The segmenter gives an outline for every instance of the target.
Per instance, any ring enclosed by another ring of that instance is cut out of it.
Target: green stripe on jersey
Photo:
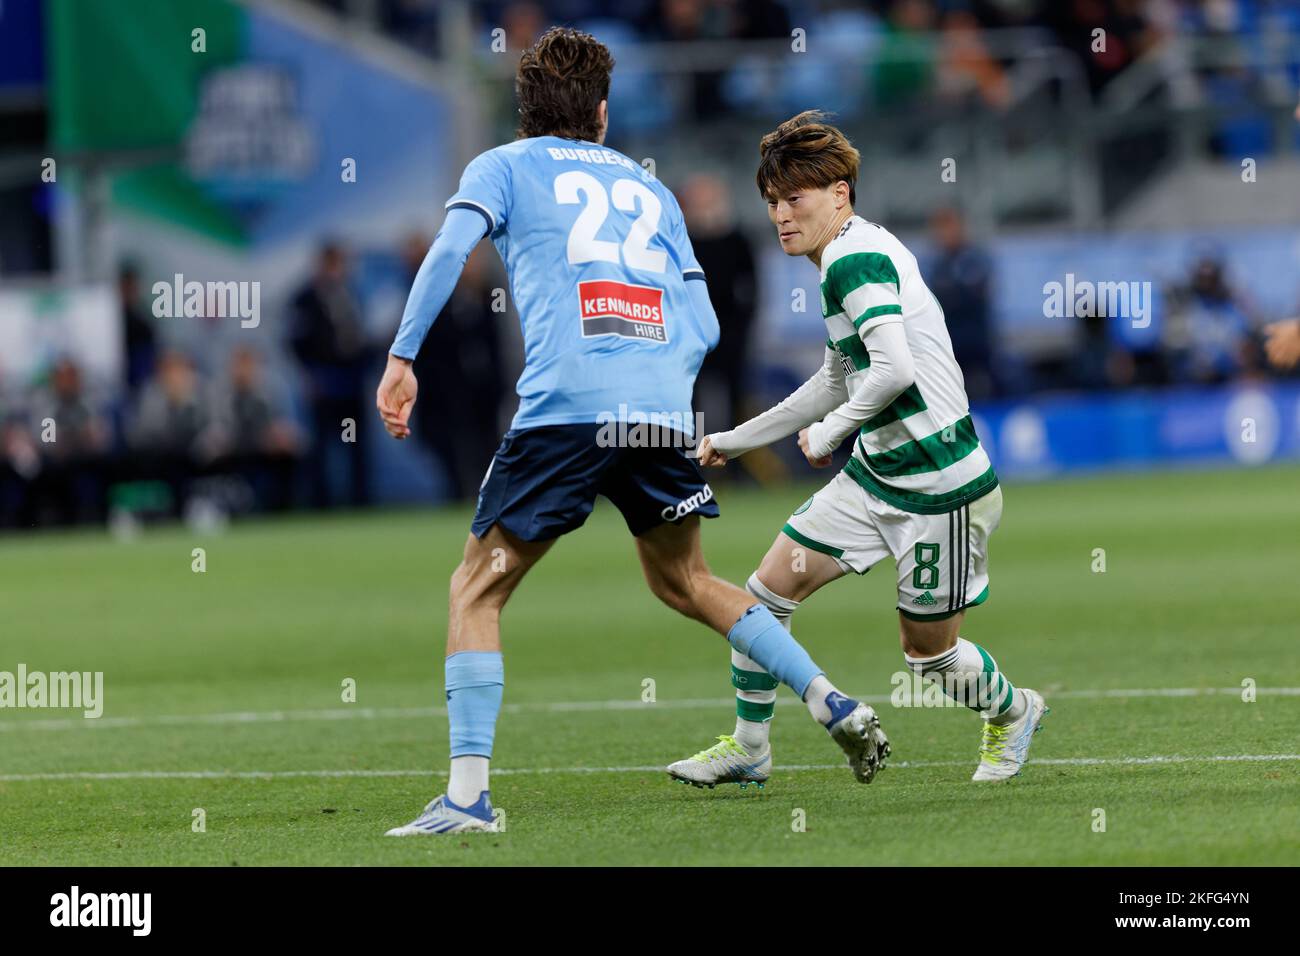
[[[889,283],[895,285],[895,291],[900,291],[899,276],[890,258],[886,254],[858,252],[840,257],[828,267],[825,280],[821,284],[824,297],[832,305],[843,307],[844,298],[862,285],[872,283]]]
[[[883,315],[902,315],[902,307],[898,304],[889,304],[872,307],[867,309],[853,321],[854,328],[858,329],[862,324],[870,319]]]
[[[732,683],[738,690],[749,691],[767,691],[774,690],[779,686],[779,682],[766,671],[758,671],[746,670],[736,667],[733,663],[732,668]]]
[[[847,356],[852,363],[855,370],[862,371],[870,367],[870,360],[868,352],[862,340],[858,335],[854,334],[833,342],[827,341],[829,345],[842,356]]]
[[[904,511],[921,514],[943,514],[954,510],[979,498],[993,490],[999,483],[993,467],[973,480],[949,492],[934,494],[905,490],[886,484],[871,474],[858,458],[850,458],[844,472],[870,493]]]
[[[921,439],[912,440],[887,451],[865,456],[872,473],[884,477],[898,477],[943,470],[964,458],[980,446],[972,420],[969,414],[957,422]]]
[[[928,407],[914,382],[893,400],[887,407],[864,423],[859,430],[863,435],[894,422],[926,410]]]

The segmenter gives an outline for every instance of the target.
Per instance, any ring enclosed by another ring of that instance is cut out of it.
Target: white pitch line
[[[432,770],[322,770],[287,771],[234,771],[230,770],[81,772],[16,774],[0,774],[0,782],[91,780],[100,781],[166,779],[220,780],[227,779],[353,778],[414,777],[446,777],[448,771]],[[1235,755],[1158,755],[1114,758],[1094,757],[1034,759],[1030,762],[1035,766],[1079,766],[1146,765],[1209,762],[1300,762],[1300,754],[1239,754]],[[663,766],[554,767],[493,769],[493,775],[664,773]],[[970,766],[972,761],[891,761],[886,769],[905,769]],[[844,769],[844,763],[777,766],[778,772],[797,772]]]
[[[385,708],[351,707],[278,711],[249,711],[200,714],[81,718],[60,718],[0,721],[0,732],[29,730],[48,731],[166,726],[210,725],[363,719],[398,719],[446,717],[446,707]],[[507,704],[502,707],[502,713],[565,713],[726,708],[734,704],[734,698],[705,698],[701,699],[672,699],[649,703],[634,699]],[[1049,690],[1043,692],[1051,699],[1170,698],[1190,698],[1208,696],[1240,696],[1242,687],[1223,688],[1173,688]],[[1300,687],[1260,687],[1255,692],[1261,696],[1300,696]],[[872,704],[891,703],[891,695],[858,695],[857,700]],[[787,695],[775,701],[779,706],[793,706],[800,703]]]

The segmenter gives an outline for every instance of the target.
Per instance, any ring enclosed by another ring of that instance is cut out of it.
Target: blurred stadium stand
[[[589,29],[615,52],[609,145],[648,165],[674,190],[701,174],[726,188],[727,223],[714,231],[752,248],[758,293],[731,297],[753,360],[710,368],[724,380],[705,401],[710,429],[728,427],[737,405],[766,406],[816,367],[824,335],[812,267],[777,250],[752,180],[759,134],[806,107],[830,109],[864,155],[857,210],[911,243],[948,314],[985,438],[1003,474],[1033,476],[1073,469],[1216,462],[1255,464],[1300,454],[1300,397],[1293,377],[1266,368],[1258,342],[1263,324],[1300,313],[1300,122],[1300,0],[879,0],[551,0],[137,0],[124,6],[65,0],[6,0],[0,10],[0,526],[103,519],[113,507],[181,513],[192,498],[229,510],[470,497],[491,444],[427,424],[417,444],[384,441],[368,399],[410,283],[412,240],[433,235],[464,162],[513,135],[512,78],[520,49],[553,22]],[[474,384],[512,382],[520,364],[517,318],[493,291],[505,283],[492,260],[481,267],[447,327],[492,327],[453,361],[428,365],[445,389],[472,396],[474,433],[501,431],[514,409],[509,390],[496,403]],[[261,314],[253,328],[204,304],[191,318],[156,317],[154,285],[182,281],[258,282]],[[1046,286],[1076,282],[1151,284],[1144,320],[1092,310],[1049,316]],[[337,294],[309,296],[314,323],[334,323],[308,347],[298,328],[323,245],[340,249]],[[56,456],[40,433],[51,400],[86,427],[75,458]],[[357,445],[329,447],[327,421],[358,409]],[[205,26],[205,52],[190,49],[193,26]],[[138,271],[134,288],[118,274],[128,262]],[[1245,418],[1257,426],[1249,443],[1239,436]],[[483,369],[448,385],[455,369]]]

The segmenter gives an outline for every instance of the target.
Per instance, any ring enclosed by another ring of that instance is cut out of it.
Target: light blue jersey
[[[679,206],[673,194],[634,161],[614,150],[587,142],[547,136],[520,140],[482,153],[468,165],[447,210],[472,210],[481,215],[505,266],[524,337],[525,367],[516,387],[521,401],[513,428],[597,422],[601,415],[672,415],[692,435],[691,394],[704,355],[718,343],[718,326],[703,283],[704,275],[694,255]],[[400,332],[394,355],[414,354]]]

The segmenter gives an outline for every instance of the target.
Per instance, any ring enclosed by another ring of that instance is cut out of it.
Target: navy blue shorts
[[[602,426],[594,423],[548,426],[508,431],[494,457],[481,488],[471,533],[480,538],[495,524],[527,542],[553,539],[580,527],[591,513],[597,495],[604,495],[620,510],[631,534],[638,537],[664,522],[678,523],[690,513],[713,518],[721,512],[696,462],[681,448],[601,447],[596,438]]]

